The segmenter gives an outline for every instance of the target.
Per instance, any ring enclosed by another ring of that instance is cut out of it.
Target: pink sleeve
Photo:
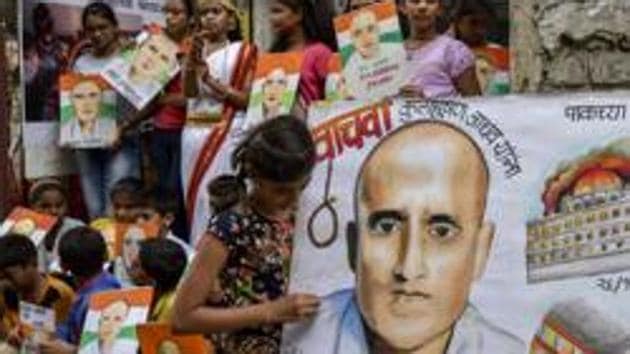
[[[326,45],[322,44],[318,44],[314,49],[313,47],[315,53],[313,54],[316,58],[315,63],[315,70],[318,78],[322,79],[323,77],[324,81],[328,74],[329,70],[329,63],[333,53]]]
[[[463,72],[475,65],[475,56],[471,49],[462,42],[457,40],[453,40],[449,45],[446,51],[446,59],[448,67],[448,72],[451,78],[456,78],[460,76]]]

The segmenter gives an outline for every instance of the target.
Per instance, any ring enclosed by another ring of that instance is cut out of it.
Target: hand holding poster
[[[153,295],[153,288],[135,288],[133,289],[102,292],[91,296],[88,313],[85,322],[79,347],[79,354],[102,354],[135,353],[139,347],[136,332],[136,325],[146,322]]]
[[[484,354],[488,353],[525,354],[531,342],[536,353],[589,353],[583,348],[605,348],[611,353],[625,353],[630,342],[629,307],[625,293],[630,291],[630,228],[626,228],[630,218],[626,213],[627,161],[630,131],[627,127],[628,92],[610,94],[447,101],[397,101],[364,106],[351,102],[315,108],[308,117],[318,156],[312,179],[303,194],[297,220],[290,288],[291,293],[311,293],[320,296],[321,306],[315,320],[285,326],[283,346],[287,352],[349,354],[408,351],[430,347],[441,353]]]
[[[104,80],[95,75],[84,75],[73,73],[68,73],[60,75],[60,145],[75,148],[101,148],[109,145],[115,132],[116,126],[116,94]]]
[[[142,354],[207,354],[212,353],[210,343],[206,341],[202,335],[177,335],[173,334],[170,325],[162,324],[144,324],[137,327],[139,341]]]
[[[256,126],[265,120],[284,114],[290,113],[295,101],[297,94],[301,66],[303,57],[301,53],[287,53],[277,54],[263,54],[259,56],[247,112],[246,124],[247,128]]]
[[[47,234],[54,228],[58,221],[57,217],[38,213],[28,209],[20,207],[16,207],[0,226],[0,237],[1,237],[9,233],[13,233],[25,236],[30,238],[36,246],[39,246],[42,242]]]
[[[403,38],[400,28],[396,6],[392,1],[381,4],[375,4],[350,13],[339,16],[334,20],[338,43],[343,63],[343,72],[348,86],[352,88],[352,92],[357,99],[377,99],[398,94],[399,90],[405,83],[407,56],[403,43]]]
[[[179,65],[177,57],[179,49],[178,45],[172,41],[163,32],[156,30],[140,33],[137,39],[137,47],[133,49],[124,51],[120,57],[113,60],[111,64],[104,69],[103,76],[116,90],[138,109],[142,109],[163,89],[179,70]]]

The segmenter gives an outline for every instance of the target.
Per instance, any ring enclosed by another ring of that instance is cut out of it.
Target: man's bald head
[[[350,254],[354,261],[357,283],[357,298],[362,315],[370,330],[396,351],[411,351],[434,345],[435,341],[447,342],[454,324],[464,311],[472,283],[483,274],[493,235],[493,225],[483,221],[489,182],[489,174],[483,155],[475,143],[463,132],[448,124],[436,122],[418,122],[406,126],[388,136],[375,147],[362,166],[355,195],[357,239],[349,240]]]
[[[421,172],[414,168],[419,168],[425,173],[436,175],[440,174],[440,179],[452,179],[461,180],[476,187],[477,193],[471,201],[479,206],[479,220],[484,214],[489,182],[489,173],[486,161],[479,147],[471,138],[458,128],[446,123],[421,121],[405,126],[392,134],[378,144],[364,162],[359,174],[358,192],[355,196],[364,201],[369,202],[371,194],[380,192],[371,188],[364,182],[375,176],[390,183],[395,183],[395,178],[401,174],[408,175]],[[423,161],[420,156],[430,157]]]

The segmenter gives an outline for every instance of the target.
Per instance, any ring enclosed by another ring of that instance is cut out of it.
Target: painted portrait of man
[[[169,74],[177,65],[177,58],[178,48],[176,44],[170,40],[163,34],[153,34],[141,44],[130,65],[128,77],[131,83],[138,86],[147,85],[157,81],[164,84],[169,78]]]
[[[262,101],[263,109],[263,114],[265,119],[269,119],[278,115],[282,112],[283,98],[288,88],[288,78],[286,72],[281,68],[277,68],[270,73],[264,80],[262,85],[263,103]]]
[[[99,352],[102,354],[113,354],[112,349],[127,318],[130,307],[125,301],[120,300],[112,303],[103,309],[98,324],[98,340]]]
[[[403,353],[485,354],[489,353],[520,354],[525,353],[525,346],[519,339],[486,320],[469,301],[472,285],[483,276],[494,236],[494,223],[485,219],[490,177],[484,156],[474,141],[456,127],[440,122],[419,121],[402,127],[380,142],[365,159],[359,172],[355,193],[355,222],[348,224],[348,246],[350,263],[356,277],[356,289],[339,292],[329,296],[333,312],[342,314],[337,333],[336,353]]]
[[[355,49],[364,60],[369,60],[378,56],[380,49],[380,31],[377,17],[372,11],[366,10],[365,11],[361,11],[353,18],[350,29],[350,35]]]

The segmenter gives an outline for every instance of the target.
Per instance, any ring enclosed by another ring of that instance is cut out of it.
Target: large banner
[[[508,354],[541,353],[626,353],[630,345],[630,305],[627,300],[630,283],[630,134],[628,121],[629,92],[607,94],[452,101],[393,101],[364,106],[353,102],[312,109],[308,120],[317,146],[318,160],[311,182],[305,190],[297,223],[290,288],[292,293],[312,293],[323,298],[315,320],[286,326],[282,345],[287,353],[351,353],[412,352],[421,348],[440,353]]]
[[[55,176],[71,174],[75,170],[71,151],[58,148],[60,126],[60,95],[58,82],[60,74],[68,64],[67,60],[72,50],[84,37],[82,32],[81,17],[82,9],[92,1],[86,0],[23,0],[22,5],[22,27],[24,103],[24,116],[23,133],[25,156],[25,174],[27,178],[37,178],[45,176]],[[127,35],[138,33],[144,24],[164,22],[161,12],[162,0],[104,0],[115,9],[121,31]]]

